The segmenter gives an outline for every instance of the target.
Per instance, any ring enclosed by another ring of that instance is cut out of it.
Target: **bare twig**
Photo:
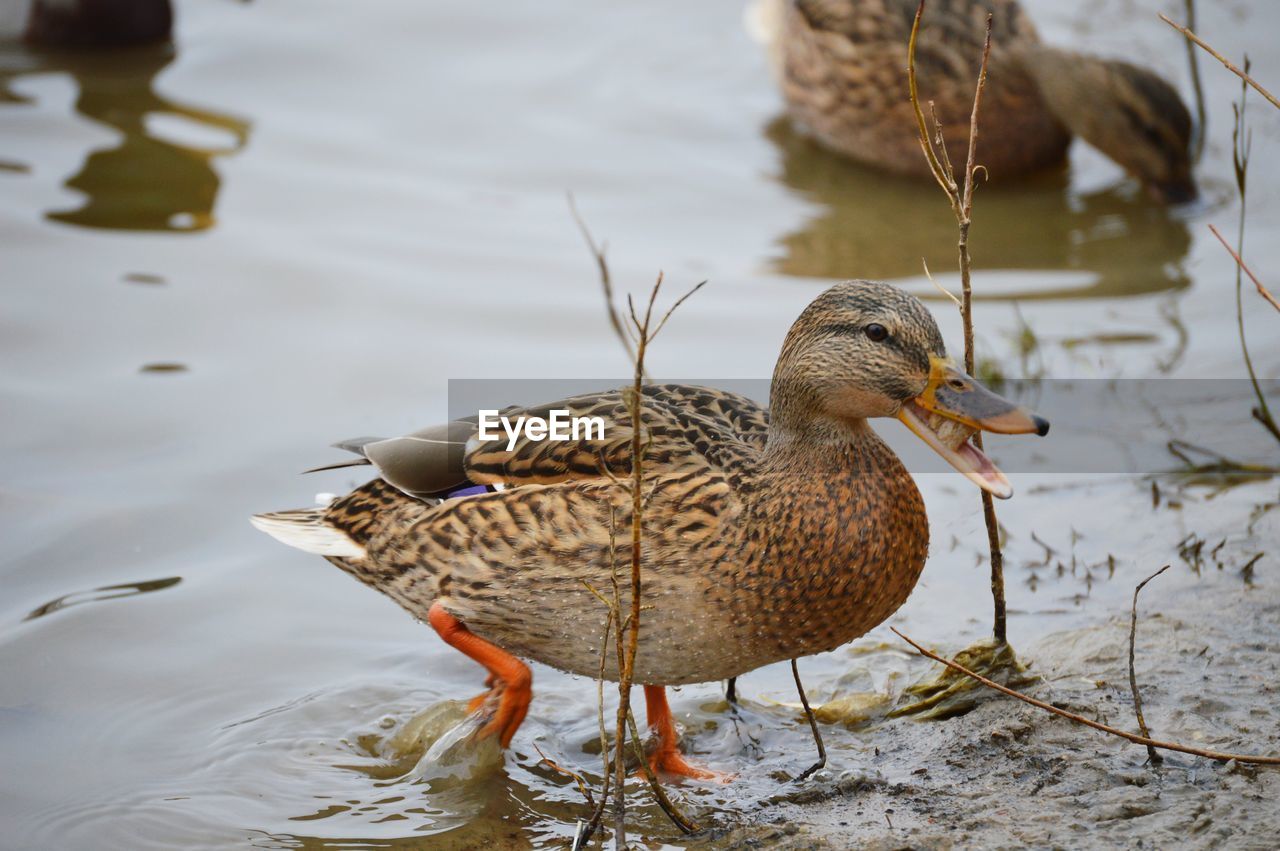
[[[1244,251],[1243,245],[1247,216],[1247,183],[1248,169],[1251,158],[1251,131],[1247,126],[1246,115],[1248,84],[1242,79],[1240,100],[1238,104],[1233,103],[1234,116],[1232,161],[1240,203],[1237,241],[1235,254],[1242,258]],[[1280,427],[1272,415],[1265,395],[1260,387],[1247,341],[1243,303],[1243,266],[1237,263],[1235,271],[1235,302],[1237,317],[1237,327],[1243,359],[1257,403],[1251,411],[1252,416],[1278,440],[1280,440]],[[1250,61],[1246,53],[1243,61],[1246,74],[1250,69]]]
[[[826,765],[826,750],[817,723],[816,718],[811,708],[798,671],[797,659],[791,659],[791,666],[798,693],[814,738],[818,753],[818,760],[796,778],[796,783],[804,780]]]
[[[1157,740],[1124,731],[1054,706],[997,683],[958,664],[928,650],[895,628],[889,627],[892,631],[918,651],[922,655],[948,667],[977,681],[990,688],[1051,713],[1067,719],[1138,744],[1199,756],[1221,762],[1237,761],[1242,763],[1280,765],[1280,756],[1270,756],[1226,753],[1197,748],[1181,744]]]
[[[699,829],[698,825],[684,815],[666,794],[652,768],[646,759],[641,744],[641,740],[634,717],[634,713],[628,711],[627,717],[633,751],[639,762],[641,771],[646,778],[658,804],[671,821],[685,834],[691,834]]]
[[[603,764],[601,797],[598,804],[593,805],[593,812],[589,821],[580,824],[575,836],[571,851],[578,851],[586,845],[601,823],[609,797],[612,769],[605,725],[603,688],[609,637],[615,621],[616,609],[604,600],[608,608],[608,614],[601,642],[601,653],[599,675],[597,682],[597,707],[599,739]],[[610,559],[611,571],[614,571],[615,540],[614,511],[611,507],[610,542]],[[588,588],[599,597],[603,599],[602,595],[588,584]],[[614,583],[616,590],[616,573]]]
[[[588,805],[593,808],[597,805],[588,785],[580,774],[559,764],[545,755],[535,741],[533,745],[540,757],[540,763],[546,764],[550,768],[559,773],[564,774],[574,779],[580,791],[584,796]]]
[[[1191,155],[1192,163],[1198,163],[1202,156],[1207,134],[1207,119],[1205,101],[1198,62],[1198,56],[1194,42],[1187,38],[1186,45],[1189,68],[1197,115],[1196,136]],[[1186,27],[1193,32],[1196,27],[1195,18],[1195,0],[1184,0],[1187,20]]]
[[[927,261],[922,257],[922,264],[926,278],[938,291],[951,300],[957,307],[962,309],[962,301],[934,279],[927,265]]]
[[[960,215],[957,190],[954,180],[949,178],[934,149],[919,100],[915,64],[915,53],[919,28],[926,0],[920,0],[915,16],[908,46],[908,81],[910,98],[916,118],[920,144],[930,166],[930,171],[953,204],[956,214]]]
[[[634,361],[635,355],[631,340],[628,335],[615,304],[611,275],[605,254],[606,245],[597,245],[584,220],[579,213],[572,193],[567,193],[567,200],[571,214],[597,264],[606,305],[607,314],[612,328],[627,352],[628,359]]]
[[[1134,591],[1130,626],[1128,668],[1129,678],[1134,704],[1135,714],[1140,733],[1144,737],[1150,738],[1150,732],[1144,718],[1141,698],[1137,683],[1135,671],[1135,651],[1138,595],[1146,584],[1169,569],[1171,565],[1167,564],[1138,584]],[[1152,745],[1146,745],[1151,763],[1155,765],[1161,764],[1163,760]]]
[[[708,282],[704,280],[698,283],[687,292],[678,298],[666,312],[650,335],[649,342],[652,342],[659,334],[673,313],[678,308],[690,297],[703,287]]]
[[[619,626],[617,643],[619,658],[619,703],[617,712],[616,753],[617,790],[615,846],[621,851],[625,848],[625,826],[624,765],[627,734],[627,720],[630,713],[630,694],[639,634],[642,585],[641,554],[643,519],[643,404],[644,360],[647,348],[653,306],[661,287],[663,277],[660,273],[650,294],[643,321],[638,319],[632,298],[628,294],[628,306],[631,322],[638,334],[634,362],[633,383],[625,397],[632,427],[631,446],[632,464],[631,495],[632,507],[631,525],[630,616]],[[622,645],[622,636],[625,629],[628,633],[625,654]]]
[[[983,50],[970,119],[970,130],[968,144],[963,200],[964,226],[968,225],[971,215],[976,166],[975,162],[979,112],[986,81],[988,63],[991,47],[993,16],[989,13],[986,18],[984,44]]]
[[[1267,289],[1239,255],[1232,247],[1214,225],[1208,224],[1209,229],[1221,243],[1233,259],[1254,284],[1259,294],[1278,311],[1280,311],[1280,301]]]
[[[1179,31],[1188,39],[1203,49],[1216,59],[1230,71],[1238,76],[1247,84],[1253,88],[1274,106],[1280,110],[1280,101],[1244,70],[1242,70],[1209,45],[1187,27],[1176,23],[1163,14],[1159,14],[1160,19]]]
[[[925,0],[921,0],[915,15],[908,46],[908,77],[910,98],[916,117],[920,142],[935,178],[947,196],[958,224],[959,236],[957,244],[961,279],[961,310],[965,350],[964,359],[966,372],[973,374],[975,362],[972,311],[971,262],[968,246],[976,172],[982,167],[976,164],[976,149],[979,115],[991,46],[992,16],[988,14],[982,55],[970,119],[968,146],[963,183],[958,186],[941,140],[941,127],[937,129],[938,143],[943,149],[945,159],[940,159],[934,148],[920,104],[915,71],[915,53],[919,30],[925,6]],[[1007,642],[1007,620],[1003,573],[1003,555],[1000,542],[999,527],[992,496],[984,490],[981,494],[984,520],[988,535],[994,617],[993,634],[999,643]],[[973,434],[972,441],[980,451],[983,447],[981,432]]]
[[[644,489],[643,460],[652,438],[644,435],[643,410],[643,387],[646,379],[645,360],[646,350],[674,312],[685,300],[705,284],[704,280],[678,299],[654,324],[654,307],[664,279],[661,273],[651,291],[641,319],[630,293],[626,298],[630,323],[625,322],[615,303],[612,279],[602,246],[597,245],[569,195],[570,210],[599,268],[601,284],[611,325],[630,356],[634,367],[632,384],[624,391],[625,404],[632,424],[630,481],[624,482],[605,470],[611,480],[630,489],[631,513],[630,596],[629,612],[623,617],[620,585],[617,574],[616,509],[610,509],[610,553],[612,600],[586,582],[587,587],[609,610],[602,642],[598,695],[598,715],[605,787],[590,821],[580,825],[573,842],[576,849],[585,844],[598,827],[609,798],[609,780],[614,779],[615,848],[625,849],[625,756],[629,731],[633,748],[639,748],[639,739],[630,710],[630,693],[633,682],[642,608],[651,608],[641,605],[643,587],[641,558],[644,517],[647,499]],[[611,765],[603,714],[603,689],[609,633],[613,632],[617,660],[619,699],[616,721],[614,757]],[[670,801],[658,783],[657,777],[645,762],[645,771],[658,801],[673,822],[685,833],[697,828]]]

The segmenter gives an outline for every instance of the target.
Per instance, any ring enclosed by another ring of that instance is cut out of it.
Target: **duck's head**
[[[803,311],[788,333],[774,373],[770,411],[773,428],[797,434],[835,434],[863,428],[868,418],[896,417],[971,481],[999,498],[1008,498],[1013,491],[1005,475],[968,439],[979,430],[1010,434],[1048,432],[1049,422],[983,387],[947,357],[944,344],[932,315],[918,299],[890,285],[866,280],[839,283],[823,293]]]
[[[1100,59],[1054,48],[1038,47],[1027,55],[1026,63],[1048,107],[1067,129],[1104,153],[1142,183],[1150,194],[1167,203],[1189,202],[1197,197],[1197,187],[1193,178],[1190,148],[1192,125],[1190,114],[1174,87],[1150,70],[1122,61]]]

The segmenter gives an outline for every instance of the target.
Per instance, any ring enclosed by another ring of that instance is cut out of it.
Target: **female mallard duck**
[[[1191,119],[1176,90],[1152,72],[1123,61],[1107,60],[1044,45],[1016,0],[937,0],[928,6],[917,43],[917,67],[921,104],[932,100],[947,134],[947,150],[953,164],[965,163],[969,121],[988,12],[994,15],[988,78],[982,101],[977,159],[995,179],[1030,171],[1061,160],[1073,134],[1109,156],[1162,200],[1179,203],[1196,197],[1189,151]],[[791,117],[823,145],[866,164],[901,174],[928,175],[928,167],[919,145],[916,118],[908,97],[907,48],[918,0],[762,0],[759,18]]]
[[[929,537],[924,505],[910,474],[866,422],[870,417],[897,417],[976,484],[1002,498],[1012,494],[1006,477],[967,439],[979,428],[1004,433],[1047,432],[1048,423],[985,389],[946,359],[942,336],[921,302],[887,284],[859,281],[834,285],[806,308],[789,331],[775,369],[768,411],[742,396],[684,384],[645,387],[641,423],[648,442],[642,471],[648,498],[642,556],[644,602],[634,680],[645,687],[649,723],[660,735],[653,766],[672,773],[704,776],[680,757],[664,686],[728,679],[766,664],[835,649],[881,623],[905,601],[924,565]],[[599,674],[607,610],[592,590],[611,588],[611,549],[621,574],[629,563],[631,421],[622,391],[611,391],[503,413],[548,418],[553,409],[605,420],[604,439],[557,441],[481,441],[475,423],[454,422],[399,439],[350,442],[382,475],[327,507],[258,515],[253,524],[287,544],[321,555],[430,623],[443,639],[489,670],[495,717],[481,730],[508,745],[530,705],[531,672],[518,656],[591,678]],[[617,679],[613,653],[605,653],[607,678]]]

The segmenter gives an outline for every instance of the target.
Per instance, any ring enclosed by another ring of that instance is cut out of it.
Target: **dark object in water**
[[[52,47],[97,47],[135,45],[163,41],[169,38],[172,30],[173,14],[169,0],[60,0],[26,0],[26,24],[21,38],[29,44]],[[6,4],[12,4],[13,0],[5,0]]]

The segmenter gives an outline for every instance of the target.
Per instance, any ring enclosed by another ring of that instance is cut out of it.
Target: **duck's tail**
[[[264,513],[252,516],[249,520],[253,526],[288,545],[309,553],[336,558],[363,559],[367,554],[365,548],[345,531],[332,524],[329,519],[329,508],[324,507],[311,508]]]
[[[421,506],[424,510],[439,503],[437,499],[417,499],[407,495],[383,479],[377,477],[326,506],[258,514],[250,518],[252,525],[284,543],[306,552],[338,559],[363,560],[368,554],[366,547],[370,540],[406,503]]]

